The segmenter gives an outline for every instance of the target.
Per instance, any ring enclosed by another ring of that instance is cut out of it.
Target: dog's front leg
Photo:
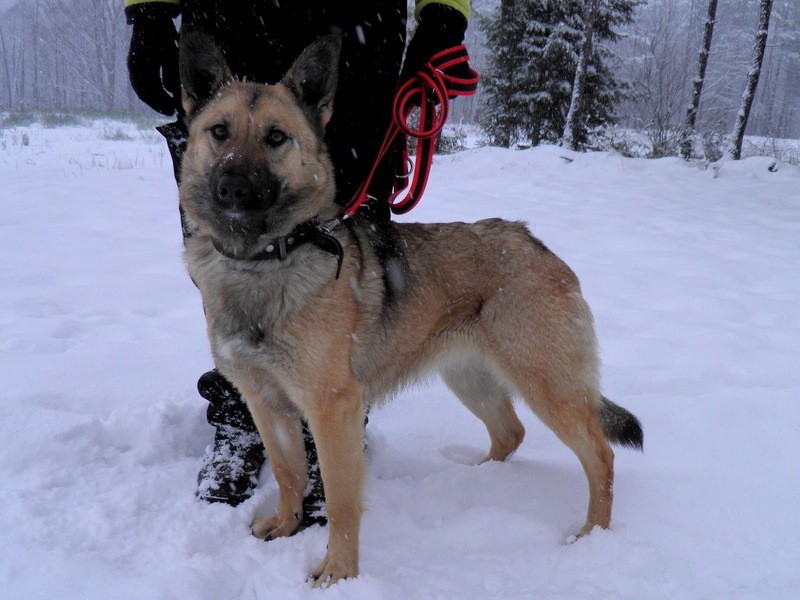
[[[240,387],[266,449],[272,469],[279,486],[279,504],[277,513],[271,516],[255,519],[250,527],[254,536],[265,539],[270,539],[291,535],[299,526],[302,516],[302,507],[303,495],[307,482],[307,467],[300,420],[273,410],[268,403],[255,393]]]
[[[329,540],[325,558],[312,575],[315,587],[330,585],[343,578],[356,577],[358,573],[358,552],[360,523],[362,511],[361,499],[364,473],[363,439],[364,433],[364,414],[359,386],[354,381],[347,385],[334,388],[328,391],[328,397],[310,410],[307,417],[317,448],[325,494],[329,528]]]

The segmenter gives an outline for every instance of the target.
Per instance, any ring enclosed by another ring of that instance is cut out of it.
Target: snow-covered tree
[[[680,150],[682,158],[689,158],[692,152],[693,142],[693,135],[695,131],[701,96],[707,69],[717,12],[718,0],[708,0],[706,20],[704,22],[704,31],[702,43],[698,56],[698,67],[697,74],[693,82],[693,89],[691,102],[687,110],[686,121],[681,140]]]
[[[578,140],[581,135],[581,129],[584,125],[583,120],[584,97],[586,93],[586,83],[589,64],[593,51],[593,42],[595,25],[599,8],[600,0],[584,0],[583,9],[583,34],[568,113],[561,144],[575,151],[578,147]]]
[[[632,93],[620,104],[620,125],[647,133],[654,157],[679,153],[678,141],[686,126],[687,108],[692,101],[695,78],[698,72],[698,50],[703,46],[704,22],[708,16],[709,0],[649,0],[637,11],[634,22],[623,28],[624,39],[614,47],[620,59],[617,74],[631,82]],[[703,139],[705,148],[719,154],[721,138],[730,133],[736,119],[752,58],[753,36],[760,7],[760,0],[726,0],[719,2],[713,32],[713,42],[702,87],[702,103],[696,117],[694,131]],[[747,134],[785,138],[800,138],[800,3],[796,0],[774,0],[767,45],[763,61],[761,80],[756,91],[747,127]]]
[[[483,23],[487,36],[489,66],[484,74],[483,125],[492,143],[507,146],[524,139],[534,145],[544,142],[557,143],[563,135],[571,101],[584,30],[584,0],[515,0],[512,10],[503,12],[503,6]],[[630,22],[634,9],[642,0],[600,0],[594,31],[594,44],[586,72],[586,93],[583,97],[583,117],[581,125],[575,132],[578,145],[583,142],[587,128],[609,122],[613,117],[615,106],[625,86],[613,73],[610,65],[611,53],[607,44],[618,39],[617,27]]]
[[[493,17],[485,18],[481,24],[487,36],[487,43],[493,50],[491,55],[489,68],[484,71],[481,84],[486,98],[492,99],[486,103],[482,123],[493,144],[508,147],[517,139],[516,116],[516,107],[514,103],[514,96],[516,87],[515,76],[517,65],[514,49],[506,40],[516,39],[522,34],[521,21],[514,18],[514,0],[503,0]]]
[[[761,73],[769,29],[769,24],[774,0],[761,0],[758,23],[753,50],[751,65],[748,74],[745,88],[730,143],[729,154],[735,160],[740,160],[744,135]]]

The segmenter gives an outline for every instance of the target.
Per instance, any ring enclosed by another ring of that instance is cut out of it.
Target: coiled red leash
[[[445,125],[449,112],[449,100],[458,96],[474,95],[480,78],[475,71],[467,67],[468,77],[457,77],[452,74],[452,67],[468,63],[469,59],[465,45],[460,45],[437,53],[410,79],[399,88],[394,98],[391,123],[369,175],[342,213],[341,220],[351,218],[363,204],[374,197],[369,194],[369,188],[378,169],[392,145],[395,138],[401,133],[417,139],[416,159],[412,166],[406,144],[403,151],[404,164],[411,166],[410,171],[395,175],[394,191],[387,200],[393,214],[403,214],[411,210],[419,201],[424,193],[433,160],[436,137]],[[417,129],[409,126],[407,121],[414,107],[420,107],[420,123]]]

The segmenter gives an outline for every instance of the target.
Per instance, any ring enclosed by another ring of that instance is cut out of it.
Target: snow
[[[361,577],[315,592],[304,579],[325,553],[326,531],[316,526],[292,538],[264,543],[248,534],[252,518],[269,514],[277,502],[277,485],[267,469],[256,496],[237,508],[202,503],[194,498],[195,477],[212,432],[194,388],[198,376],[211,366],[200,299],[182,267],[180,233],[170,161],[157,135],[122,124],[133,141],[112,141],[105,133],[112,125],[98,121],[88,128],[0,130],[0,265],[0,441],[0,595],[6,598],[282,598],[398,599],[403,598],[800,598],[800,480],[798,473],[800,406],[800,169],[759,157],[704,170],[675,159],[627,159],[607,153],[575,154],[553,146],[519,151],[485,148],[437,158],[426,196],[409,218],[426,221],[500,216],[528,221],[533,232],[575,269],[595,315],[604,363],[604,392],[643,420],[646,453],[617,450],[613,527],[566,546],[563,542],[583,523],[587,502],[586,482],[577,459],[522,406],[518,409],[528,434],[520,450],[506,462],[475,466],[489,446],[484,429],[438,381],[411,390],[370,416],[366,507],[361,539]]]

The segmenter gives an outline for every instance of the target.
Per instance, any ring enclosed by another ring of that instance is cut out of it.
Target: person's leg
[[[198,475],[197,497],[208,502],[222,502],[235,506],[252,496],[258,481],[258,477],[265,460],[264,447],[250,413],[237,390],[217,371],[213,370],[202,375],[198,382],[199,395],[208,401],[207,420],[215,429],[213,444],[208,448]]]
[[[397,0],[356,0],[348,5],[349,9],[336,12],[328,26],[340,32],[343,44],[340,62],[339,79],[332,118],[327,127],[325,137],[335,169],[337,188],[337,202],[343,206],[348,204],[371,171],[390,125],[393,100],[397,86],[406,39],[406,2]],[[394,175],[405,166],[400,164],[402,146],[406,140],[398,138],[378,169],[368,192],[375,197],[375,201],[361,210],[361,217],[380,222],[389,220],[390,216],[387,200],[392,188]]]
[[[214,443],[207,452],[198,476],[197,497],[210,502],[224,502],[235,506],[253,495],[265,457],[264,449],[249,411],[239,392],[218,371],[214,370],[203,375],[198,382],[199,395],[209,401],[208,422],[216,428]],[[227,4],[217,0],[204,0],[184,9],[184,23],[203,30],[213,36],[224,52],[236,76],[255,80],[280,78],[282,62],[290,61],[292,51],[276,32],[287,35],[288,18],[273,2],[255,6]],[[324,498],[317,456],[312,436],[304,423],[303,431],[309,474],[303,507],[303,519],[299,530],[311,525],[326,523]],[[182,122],[160,129],[168,142],[174,163],[176,180],[180,186],[180,163],[188,134]],[[182,217],[184,237],[192,235]],[[260,46],[270,46],[271,52],[258,51]],[[256,73],[254,65],[266,73]],[[262,25],[262,29],[256,29],[256,24]]]
[[[208,448],[198,474],[196,496],[208,502],[221,502],[236,506],[251,496],[257,484],[259,474],[265,459],[264,448],[249,412],[238,391],[217,371],[213,370],[201,376],[197,384],[199,395],[208,401],[207,420],[215,429],[214,441]],[[180,116],[177,121],[158,127],[158,131],[164,136],[172,159],[176,183],[180,188],[180,175],[181,161],[186,148],[188,131],[184,120]],[[193,235],[181,211],[180,218],[184,241]]]
[[[198,391],[209,403],[207,414],[208,423],[216,428],[213,444],[206,453],[198,477],[197,497],[208,502],[222,502],[235,506],[252,496],[257,485],[260,472],[265,460],[265,450],[252,417],[239,392],[217,371],[213,370],[204,374],[198,381]],[[326,524],[324,496],[315,444],[306,424],[303,422],[303,437],[308,467],[308,483],[304,496],[301,529],[314,524]]]
[[[340,92],[336,100],[340,117],[329,140],[332,157],[336,164],[340,203],[346,202],[369,171],[384,134],[405,41],[405,7],[399,0],[382,0],[378,16],[371,3],[361,0],[364,6],[353,6],[351,12],[329,23],[342,31],[345,41],[348,68],[344,73],[354,73],[355,77],[340,82]],[[307,43],[328,26],[319,20],[329,20],[325,10],[290,12],[268,3],[258,9],[266,12],[258,18],[234,10],[217,0],[198,2],[194,13],[184,13],[184,22],[203,29],[217,39],[237,75],[267,82],[277,81]],[[200,394],[210,402],[208,413],[209,423],[216,427],[214,443],[205,457],[198,478],[198,498],[237,505],[252,495],[264,460],[264,450],[248,410],[237,390],[215,370],[202,376],[198,384]],[[314,441],[304,423],[303,432],[309,471],[301,527],[326,522],[324,496]],[[373,189],[380,201],[365,210],[377,221],[388,221],[389,213],[385,200],[391,190],[393,165],[382,168]],[[180,185],[180,160],[185,149],[186,130],[182,123],[162,131],[167,139],[175,165],[176,180]],[[363,123],[363,115],[375,115],[375,101],[384,108],[379,115]],[[369,39],[362,44],[365,24]],[[182,219],[184,236],[191,235]],[[253,24],[263,25],[263,30],[253,31]],[[270,52],[257,51],[260,46],[269,47]],[[369,86],[371,94],[363,94],[364,86]],[[369,13],[369,24],[363,17]]]

